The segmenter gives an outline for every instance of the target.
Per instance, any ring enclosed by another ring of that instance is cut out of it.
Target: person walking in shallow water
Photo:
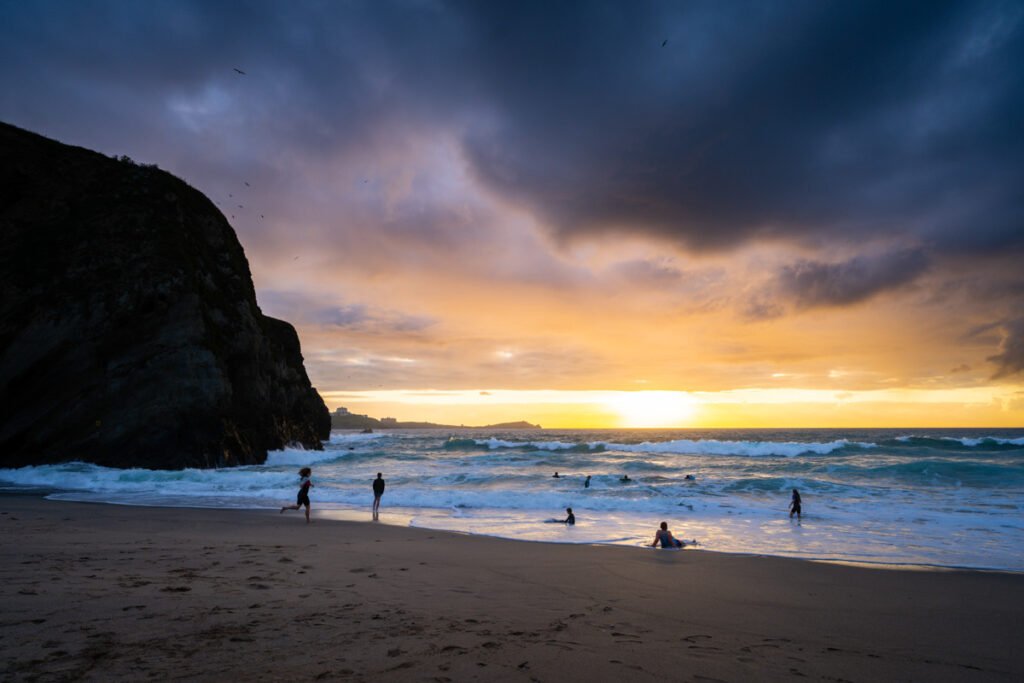
[[[297,501],[295,505],[282,507],[280,511],[282,513],[286,510],[297,510],[304,505],[305,508],[305,516],[307,525],[310,521],[310,501],[308,493],[309,489],[313,487],[311,480],[311,470],[308,466],[299,470],[300,482],[300,487],[297,496]]]
[[[801,504],[801,497],[797,489],[792,489],[792,496],[790,506],[790,512],[789,517],[792,518],[794,514],[797,516],[798,522],[801,518],[802,511]]]
[[[385,489],[385,481],[382,477],[382,473],[378,472],[377,477],[373,482],[373,486],[374,498],[372,510],[374,520],[378,520],[381,498]]]

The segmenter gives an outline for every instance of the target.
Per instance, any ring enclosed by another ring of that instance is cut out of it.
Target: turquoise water
[[[47,489],[60,499],[171,506],[273,508],[292,501],[301,465],[313,467],[315,515],[369,517],[370,482],[379,470],[387,481],[382,520],[387,522],[548,542],[648,544],[659,521],[667,521],[677,536],[699,541],[701,549],[864,562],[1024,570],[1024,430],[617,430],[455,431],[387,431],[374,434],[334,433],[322,452],[289,449],[271,454],[265,466],[185,471],[114,470],[78,463],[0,471],[0,486],[9,490]],[[788,518],[790,489],[800,489],[805,513],[799,523]],[[544,521],[565,516],[565,507],[573,507],[578,523],[573,529]]]

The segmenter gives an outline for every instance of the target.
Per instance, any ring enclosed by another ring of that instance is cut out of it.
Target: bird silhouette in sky
[[[237,68],[233,68],[233,70],[237,73],[241,75],[246,75],[246,72],[243,71]]]
[[[250,184],[248,182],[244,181],[244,183],[246,187],[250,187]]]
[[[238,206],[237,204],[238,208],[244,208],[244,206],[239,204]]]
[[[668,39],[664,39],[661,45],[661,47],[665,47],[667,45]]]
[[[262,218],[263,220],[264,216],[262,213],[260,216],[261,220]]]

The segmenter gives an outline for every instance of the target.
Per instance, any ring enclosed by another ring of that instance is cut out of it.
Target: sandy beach
[[[299,513],[127,507],[54,502],[32,497],[7,496],[0,512],[2,538],[0,644],[3,680],[175,680],[620,681],[624,680],[737,681],[806,679],[836,681],[1010,681],[1023,679],[1024,575],[991,572],[883,570],[767,557],[519,542],[370,523],[317,518],[307,527]]]

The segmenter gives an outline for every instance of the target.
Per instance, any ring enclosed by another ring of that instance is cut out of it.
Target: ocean
[[[808,430],[648,430],[384,431],[372,434],[333,432],[323,451],[289,449],[271,453],[265,465],[211,470],[156,471],[139,469],[119,470],[79,463],[0,470],[0,492],[42,494],[51,499],[133,505],[275,509],[294,502],[301,465],[313,468],[313,516],[369,520],[373,478],[381,471],[387,483],[381,522],[544,542],[613,544],[640,547],[650,543],[659,522],[666,521],[677,537],[698,542],[697,549],[862,563],[1024,571],[1024,429]],[[799,522],[787,515],[792,488],[800,490],[804,516]],[[572,507],[578,523],[572,528],[549,521],[564,518],[566,507]]]

